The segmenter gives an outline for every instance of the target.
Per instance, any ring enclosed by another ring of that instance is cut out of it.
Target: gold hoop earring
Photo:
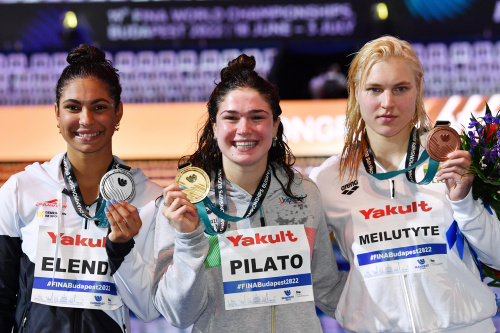
[[[115,131],[119,131],[120,122],[118,122],[115,126]]]
[[[61,134],[60,125],[58,122],[57,127],[59,130],[59,134]]]

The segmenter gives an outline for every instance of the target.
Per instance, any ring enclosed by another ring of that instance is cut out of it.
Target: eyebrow
[[[102,102],[107,102],[105,103],[111,104],[111,102],[106,99],[102,98],[100,98],[92,101],[91,104],[92,105]],[[78,100],[72,99],[68,99],[62,102],[65,103],[73,103],[81,105],[82,103]]]
[[[411,85],[411,82],[409,81],[398,81],[392,86],[407,85]],[[382,86],[382,85],[378,83],[373,83],[367,82],[366,81],[365,86],[378,87]]]
[[[264,110],[260,109],[256,109],[258,110],[254,110],[242,111],[242,112],[235,110],[225,110],[221,111],[221,114],[224,113],[236,114],[245,113],[255,114],[256,113],[271,113],[273,112]]]

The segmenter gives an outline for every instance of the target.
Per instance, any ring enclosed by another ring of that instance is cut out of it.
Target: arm
[[[185,328],[193,324],[205,309],[208,299],[207,288],[204,274],[205,270],[204,264],[208,251],[209,245],[208,240],[204,233],[204,228],[201,223],[196,230],[190,233],[181,233],[174,229],[162,214],[158,214],[157,223],[157,233],[155,243],[157,259],[154,280],[154,302],[161,314],[174,326],[181,328]]]
[[[500,222],[496,216],[489,213],[480,201],[474,200],[470,192],[463,200],[457,201],[450,201],[453,211],[453,217],[457,222],[461,231],[466,238],[469,244],[473,247],[481,261],[496,269],[500,269],[500,247],[497,245],[500,244]]]
[[[326,224],[326,218],[324,212],[319,212],[316,217],[320,219],[315,240],[311,265],[312,265],[312,275],[315,301],[317,306],[326,314],[335,319],[335,311],[347,278],[347,272],[343,271],[339,271],[333,252],[332,244]]]
[[[453,217],[457,222],[461,231],[467,239],[469,243],[475,250],[478,255],[480,260],[497,269],[500,269],[500,247],[497,246],[500,242],[500,223],[498,219],[495,215],[491,215],[484,207],[480,201],[473,200],[471,190],[474,175],[467,172],[471,162],[470,154],[466,151],[456,151],[448,155],[449,159],[441,165],[441,169],[436,175],[439,180],[445,180],[448,193],[448,199],[451,205],[453,212]]]
[[[319,190],[316,184],[307,179],[303,183],[305,190],[306,188],[308,205],[311,210],[309,219],[316,228],[316,234],[314,240],[313,252],[311,260],[311,266],[314,296],[316,305],[326,314],[335,319],[335,312],[347,278],[347,272],[343,271],[339,271],[333,250],[331,241],[326,222],[326,214],[323,207]]]
[[[156,267],[154,277],[154,301],[157,308],[164,317],[173,325],[180,328],[185,328],[193,324],[199,317],[205,309],[208,301],[207,286],[205,279],[205,268],[204,264],[209,248],[208,240],[204,233],[204,225],[198,223],[198,216],[193,204],[188,201],[184,193],[180,191],[178,185],[170,185],[165,189],[164,196],[166,205],[162,202],[163,207],[162,214],[158,214],[156,222],[155,249]]]
[[[19,286],[20,259],[22,255],[21,243],[21,238],[17,230],[15,221],[18,219],[17,208],[17,187],[14,178],[10,178],[0,189],[0,331],[5,332],[10,332],[14,326],[14,317],[17,294]]]
[[[153,303],[152,286],[154,263],[153,257],[155,225],[153,220],[157,211],[153,200],[145,206],[141,208],[141,217],[135,207],[125,202],[118,202],[109,206],[107,214],[110,224],[111,231],[106,241],[106,247],[112,275],[124,304],[134,312],[141,321],[149,322],[160,316]],[[151,222],[142,224],[142,220]]]

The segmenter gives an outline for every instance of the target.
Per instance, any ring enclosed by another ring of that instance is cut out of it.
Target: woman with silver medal
[[[56,87],[55,115],[61,135],[67,143],[67,151],[42,164],[35,163],[9,179],[0,190],[1,269],[0,282],[4,286],[1,297],[2,310],[0,320],[0,332],[69,332],[130,332],[129,307],[141,319],[150,321],[159,315],[152,302],[150,285],[153,263],[153,220],[156,213],[154,201],[161,193],[161,187],[149,181],[140,169],[132,169],[112,153],[112,137],[118,129],[123,113],[123,105],[120,98],[121,88],[117,71],[105,57],[105,53],[94,47],[83,44],[71,50],[67,58],[69,65],[63,70]]]
[[[432,131],[423,104],[423,68],[415,52],[409,43],[387,35],[366,43],[352,61],[348,75],[349,97],[347,112],[345,144],[341,155],[330,158],[319,167],[313,169],[310,176],[319,186],[328,218],[328,226],[334,233],[343,254],[350,263],[350,273],[337,308],[337,320],[346,330],[357,332],[496,332],[491,318],[497,311],[495,296],[482,279],[477,263],[481,261],[500,268],[500,232],[498,220],[478,201],[473,200],[470,191],[474,175],[467,172],[471,159],[468,151],[459,150],[460,138],[447,122],[438,122]],[[454,241],[460,238],[464,243]]]
[[[183,328],[193,325],[193,332],[277,332],[322,331],[315,309],[315,304],[332,317],[345,277],[337,269],[317,188],[309,179],[293,171],[294,157],[283,139],[283,126],[280,121],[281,110],[277,90],[254,71],[255,59],[242,54],[221,71],[221,80],[212,93],[208,105],[208,118],[202,130],[197,151],[187,158],[187,163],[180,165],[176,181],[164,189],[162,213],[157,216],[155,247],[154,301],[158,309],[172,325]]]

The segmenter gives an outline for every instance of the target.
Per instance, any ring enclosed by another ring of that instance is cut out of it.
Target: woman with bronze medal
[[[82,44],[70,52],[67,58],[69,65],[63,70],[56,87],[55,115],[61,135],[67,143],[67,151],[56,156],[49,162],[31,164],[26,170],[11,177],[0,190],[0,262],[1,307],[0,332],[74,332],[130,332],[129,307],[143,320],[152,320],[159,315],[152,302],[150,285],[153,263],[153,223],[156,212],[154,201],[161,193],[161,187],[149,181],[140,169],[132,169],[112,153],[112,138],[123,115],[123,106],[120,99],[121,88],[117,71],[105,57],[105,53],[94,47]]]
[[[283,126],[280,121],[281,110],[277,90],[254,71],[255,59],[242,54],[221,71],[221,80],[212,93],[208,105],[208,118],[202,130],[197,151],[180,166],[175,182],[165,188],[162,213],[157,216],[155,247],[156,266],[154,282],[155,305],[173,326],[184,327],[194,324],[192,332],[322,332],[321,326],[315,310],[315,302],[323,311],[332,316],[345,278],[337,269],[318,190],[312,181],[291,169],[295,159],[283,139]]]
[[[347,112],[345,144],[341,155],[332,157],[311,172],[311,177],[319,186],[328,218],[328,226],[334,233],[343,254],[350,263],[350,273],[337,308],[336,318],[345,329],[355,332],[496,332],[491,318],[497,311],[494,293],[481,280],[481,275],[477,265],[479,261],[498,267],[500,263],[500,231],[495,217],[478,201],[473,200],[470,192],[473,175],[467,172],[471,159],[468,151],[459,150],[460,138],[447,122],[438,122],[431,131],[423,103],[423,68],[416,54],[408,42],[388,36],[376,39],[364,45],[352,61],[348,75],[349,97]]]

